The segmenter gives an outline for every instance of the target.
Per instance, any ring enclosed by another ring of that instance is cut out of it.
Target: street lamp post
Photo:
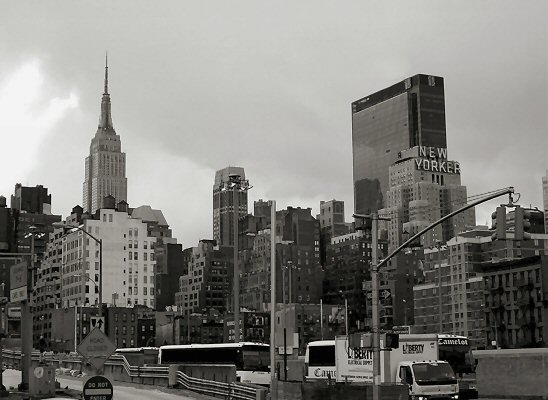
[[[379,328],[378,297],[378,271],[403,249],[422,235],[438,225],[454,216],[480,204],[506,194],[510,195],[510,204],[512,201],[513,187],[509,187],[494,192],[478,200],[472,202],[446,215],[428,226],[410,238],[393,251],[385,258],[381,261],[378,260],[378,234],[377,230],[379,217],[377,213],[372,213],[371,215],[353,214],[353,217],[357,219],[372,219],[372,269],[371,273],[372,287],[372,301],[373,361],[373,400],[380,400],[380,341]]]
[[[94,240],[98,244],[99,248],[99,284],[98,289],[99,305],[98,303],[99,308],[98,313],[99,317],[102,317],[102,292],[103,284],[102,286],[103,278],[103,258],[102,243],[102,239],[96,237],[79,226],[62,223],[54,223],[52,224],[54,227],[58,227],[71,229],[75,229],[80,231]]]
[[[32,302],[33,278],[35,263],[35,237],[40,238],[45,234],[36,232],[37,228],[33,225],[29,227],[30,232],[24,236],[26,238],[30,238],[30,268],[27,269],[27,299],[22,302],[22,320],[21,325],[22,337],[22,341],[21,345],[22,349],[22,366],[21,371],[22,373],[21,388],[26,390],[29,386],[31,358],[33,347],[33,323]]]
[[[239,262],[238,258],[239,214],[239,195],[240,191],[247,191],[253,187],[249,185],[249,181],[244,179],[238,174],[231,174],[229,177],[229,182],[221,184],[220,191],[227,191],[232,189],[233,197],[233,243],[234,253],[233,260],[234,264],[233,293],[234,297],[233,301],[234,327],[234,342],[238,344],[240,337],[240,307],[239,303],[240,281]]]

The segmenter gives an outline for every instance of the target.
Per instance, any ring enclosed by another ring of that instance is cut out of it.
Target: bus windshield
[[[414,364],[412,367],[416,382],[420,385],[452,384],[457,383],[456,376],[448,363],[442,363],[431,362],[427,363]]]
[[[312,367],[323,366],[335,366],[335,345],[327,345],[325,346],[310,346],[308,350],[309,350],[309,356],[308,365]]]

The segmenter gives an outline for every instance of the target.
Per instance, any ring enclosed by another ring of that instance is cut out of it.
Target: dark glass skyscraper
[[[368,213],[382,208],[385,204],[384,198],[388,189],[389,168],[397,159],[400,151],[416,146],[427,146],[446,148],[446,134],[444,88],[444,78],[419,74],[404,80],[396,84],[352,103],[353,176],[354,180],[355,213]]]

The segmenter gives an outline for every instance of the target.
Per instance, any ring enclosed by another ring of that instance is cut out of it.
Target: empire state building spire
[[[111,107],[110,96],[108,92],[108,55],[106,55],[105,62],[105,71],[104,88],[104,92],[102,96],[101,107],[101,112],[98,129],[102,130],[108,130],[114,132],[111,113]]]
[[[112,122],[110,96],[108,90],[108,60],[106,58],[104,84],[104,93],[102,94],[101,111],[98,128],[91,142],[89,155],[85,161],[85,180],[83,184],[83,210],[92,214],[103,207],[103,201],[106,196],[113,196],[116,202],[127,200],[126,155],[122,150],[120,136],[115,132]]]

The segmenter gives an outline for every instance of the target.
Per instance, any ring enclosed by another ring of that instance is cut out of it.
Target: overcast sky
[[[547,1],[275,1],[130,1],[0,1],[0,193],[9,198],[16,183],[48,186],[53,199],[53,212],[66,216],[74,205],[82,203],[84,161],[97,128],[103,84],[104,56],[108,50],[113,122],[127,157],[128,201],[131,207],[147,204],[162,211],[183,247],[195,246],[200,238],[212,238],[212,188],[215,171],[229,165],[243,166],[253,187],[249,193],[249,210],[257,199],[276,199],[279,209],[291,206],[311,207],[316,215],[320,200],[345,200],[348,221],[353,209],[351,129],[351,102],[418,73],[438,75],[445,78],[448,157],[461,163],[462,181],[471,195],[513,185],[521,195],[521,204],[542,207],[541,179],[548,167],[547,80]],[[477,209],[477,223],[485,224],[498,200]]]

